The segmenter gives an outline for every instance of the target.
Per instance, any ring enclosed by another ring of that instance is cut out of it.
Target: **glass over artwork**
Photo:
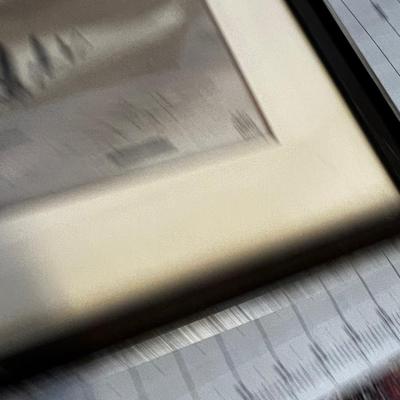
[[[22,15],[8,2],[0,5],[0,208],[19,201],[60,191],[106,178],[128,173],[176,159],[245,142],[256,141],[263,145],[273,145],[276,141],[256,105],[205,5],[198,0],[146,0],[130,2],[101,0],[96,7],[96,16],[89,12],[82,14],[82,1],[57,1],[57,8],[26,4],[26,13]]]

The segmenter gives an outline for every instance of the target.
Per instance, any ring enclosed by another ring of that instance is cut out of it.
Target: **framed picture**
[[[322,2],[263,0],[241,2],[234,0],[168,0],[99,2],[96,12],[81,13],[87,1],[62,1],[49,8],[44,0],[42,9],[25,8],[7,1],[0,4],[0,68],[1,78],[0,159],[0,355],[4,379],[73,358],[186,314],[300,268],[304,268],[396,231],[399,210],[397,120]]]

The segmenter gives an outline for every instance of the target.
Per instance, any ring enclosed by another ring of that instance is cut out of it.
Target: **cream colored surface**
[[[200,158],[190,164],[182,162],[159,174],[153,172],[138,180],[125,179],[107,187],[99,187],[91,192],[84,191],[11,211],[0,218],[0,323],[1,351],[9,350],[23,342],[33,340],[56,329],[62,329],[116,305],[139,300],[213,274],[221,274],[229,261],[262,251],[275,252],[308,237],[380,212],[389,213],[398,208],[398,194],[370,148],[346,106],[282,1],[272,0],[253,0],[247,2],[212,0],[211,5],[266,115],[282,144],[276,148],[237,150]]]

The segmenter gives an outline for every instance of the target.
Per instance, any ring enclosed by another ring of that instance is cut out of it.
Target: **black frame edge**
[[[369,72],[336,21],[328,7],[323,0],[286,0],[290,8],[308,37],[312,44],[362,128],[375,151],[399,191],[400,189],[400,122],[391,106],[386,100],[383,93],[376,84]]]

